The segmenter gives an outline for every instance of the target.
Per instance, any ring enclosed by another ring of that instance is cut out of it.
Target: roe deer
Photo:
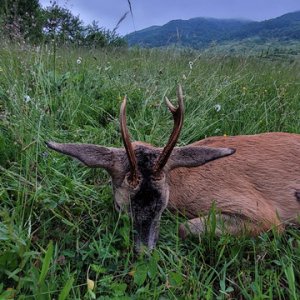
[[[121,133],[125,149],[113,148],[90,144],[66,144],[47,142],[49,148],[76,158],[89,167],[105,168],[111,176],[116,210],[125,208],[132,218],[134,233],[135,250],[140,251],[142,244],[151,250],[155,247],[158,237],[161,214],[167,207],[185,214],[189,220],[180,226],[179,234],[184,238],[188,233],[199,234],[206,230],[207,216],[213,202],[218,210],[217,219],[228,232],[237,235],[245,230],[253,236],[274,227],[282,231],[287,223],[296,224],[300,209],[300,134],[268,133],[245,136],[211,137],[183,147],[175,147],[183,124],[184,107],[182,89],[178,86],[178,105],[176,109],[166,97],[166,103],[174,118],[174,128],[167,144],[163,149],[140,142],[131,143],[126,124],[126,96],[122,102],[120,115]],[[216,234],[222,234],[220,226],[216,230]]]

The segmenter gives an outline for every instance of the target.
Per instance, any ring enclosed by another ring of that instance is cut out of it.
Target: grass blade
[[[38,283],[40,284],[44,283],[44,281],[49,269],[51,258],[53,254],[53,243],[54,242],[50,241],[49,245],[48,245],[44,260],[43,258],[43,262],[42,269],[40,274]]]
[[[60,293],[58,299],[59,300],[63,300],[67,299],[68,296],[72,287],[74,280],[74,279],[72,276],[66,283],[64,287]]]

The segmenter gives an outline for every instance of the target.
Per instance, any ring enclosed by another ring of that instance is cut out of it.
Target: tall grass
[[[300,292],[300,230],[290,228],[282,235],[270,232],[256,238],[206,235],[200,239],[179,240],[177,230],[182,217],[165,213],[162,220],[160,240],[152,256],[135,259],[132,248],[130,219],[114,212],[109,176],[102,170],[86,168],[68,158],[48,151],[43,142],[47,140],[94,143],[109,146],[121,146],[118,118],[120,104],[125,94],[128,98],[128,122],[132,138],[161,146],[167,142],[172,126],[172,119],[164,103],[165,94],[176,102],[175,90],[178,83],[183,85],[186,106],[185,121],[179,144],[184,145],[207,136],[249,134],[270,131],[300,132],[300,67],[298,58],[273,60],[267,57],[233,56],[200,52],[168,50],[117,50],[90,51],[81,49],[21,48],[1,46],[0,53],[0,274],[0,298],[33,299],[148,299],[297,299]]]

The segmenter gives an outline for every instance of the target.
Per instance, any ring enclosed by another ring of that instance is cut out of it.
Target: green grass
[[[184,89],[186,110],[185,121],[179,144],[184,145],[207,136],[249,134],[270,131],[300,132],[300,60],[249,56],[235,56],[180,50],[117,50],[90,51],[82,49],[60,49],[54,53],[51,47],[39,50],[29,47],[24,48],[2,45],[0,53],[0,299],[11,297],[18,299],[261,299],[298,299],[300,292],[300,231],[291,227],[282,235],[270,232],[256,238],[206,235],[199,239],[189,239],[183,242],[178,237],[177,230],[182,218],[165,211],[162,220],[160,238],[157,248],[151,256],[135,259],[132,247],[130,220],[124,215],[118,215],[114,209],[109,176],[102,170],[86,168],[69,158],[50,151],[43,145],[46,140],[95,143],[110,146],[122,146],[118,120],[120,103],[125,94],[128,98],[128,125],[133,139],[164,146],[172,129],[172,119],[164,103],[165,94],[176,103],[175,93],[177,84],[181,83]],[[222,107],[218,113],[215,108],[217,104]],[[79,57],[83,58],[80,65],[76,62]]]

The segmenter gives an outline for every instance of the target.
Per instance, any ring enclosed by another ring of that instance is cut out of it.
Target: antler
[[[130,139],[126,123],[126,95],[121,105],[120,114],[120,126],[122,138],[130,165],[130,174],[129,178],[130,184],[134,186],[134,187],[137,186],[138,182],[138,176],[137,172],[138,168],[137,165],[137,161],[135,155]]]
[[[181,85],[179,85],[178,88],[177,92],[178,102],[178,107],[176,108],[172,105],[168,98],[166,96],[166,103],[173,116],[174,122],[174,127],[168,142],[166,146],[165,146],[156,163],[153,170],[154,174],[159,174],[160,172],[166,164],[178,140],[183,123],[184,113],[183,95]]]

